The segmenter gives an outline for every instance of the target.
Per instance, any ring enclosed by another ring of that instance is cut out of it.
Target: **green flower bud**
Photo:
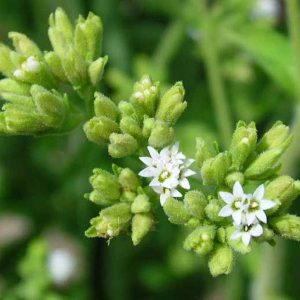
[[[13,51],[8,47],[3,44],[0,44],[0,71],[3,75],[7,77],[11,77],[17,67],[17,65],[12,59],[12,57]],[[18,56],[20,55],[18,54],[14,53]]]
[[[245,171],[244,174],[247,179],[265,179],[275,174],[280,166],[278,163],[278,161],[283,152],[283,150],[278,148],[274,148],[261,153],[248,167]]]
[[[208,204],[205,208],[205,212],[207,217],[212,221],[215,222],[219,222],[223,220],[223,218],[219,216],[219,213],[222,207],[220,205],[218,200],[216,199],[211,199]]]
[[[86,135],[89,140],[98,144],[100,144],[108,141],[111,134],[115,132],[119,132],[119,127],[117,123],[108,118],[103,116],[104,117],[94,117],[84,124],[83,128]]]
[[[231,226],[226,228],[226,239],[229,246],[234,250],[242,254],[246,254],[250,252],[251,251],[251,247],[250,245],[246,246],[241,239],[231,239],[232,234],[236,231],[236,228],[233,226]]]
[[[142,194],[135,197],[134,201],[131,206],[131,212],[135,214],[142,213],[147,213],[151,211],[151,204],[149,200],[149,198],[146,194]]]
[[[126,202],[133,203],[134,200],[136,196],[136,193],[131,191],[124,191],[121,196],[120,201],[122,202]]]
[[[135,111],[132,104],[125,101],[120,101],[118,105],[118,107],[121,113],[122,117],[127,116],[131,116],[135,115]]]
[[[27,103],[30,104],[25,106],[23,105],[19,105],[8,103],[1,108],[5,111],[1,114],[0,121],[0,129],[2,133],[9,134],[23,134],[36,133],[41,132],[46,130],[47,128],[41,119],[41,116],[34,112],[34,108],[33,103]]]
[[[227,175],[225,179],[225,183],[228,187],[233,188],[233,186],[237,181],[240,182],[241,185],[243,185],[244,181],[244,174],[240,172],[232,172]]]
[[[93,169],[93,174],[90,178],[90,182],[93,188],[101,194],[103,198],[109,201],[118,201],[121,195],[121,185],[119,184],[117,176],[114,175],[104,170],[100,169]]]
[[[50,24],[49,33],[49,37],[53,47],[56,52],[56,48],[61,48],[62,46],[62,51],[66,44],[62,45],[57,45],[57,40],[54,38],[59,34],[65,42],[71,43],[73,39],[73,26],[71,22],[66,14],[62,8],[57,8],[54,14],[51,14],[49,18],[49,26]]]
[[[198,167],[201,168],[205,160],[209,159],[212,156],[206,143],[202,138],[198,137],[197,139],[196,137],[196,148],[195,161]]]
[[[112,238],[119,235],[123,231],[129,226],[132,215],[131,214],[129,205],[125,203],[120,203],[109,207],[102,210],[101,211],[99,216],[90,220],[91,226],[86,232],[87,237],[93,237],[97,236],[105,238]]]
[[[282,216],[271,219],[270,223],[275,232],[281,236],[288,239],[297,240],[295,241],[300,241],[300,217],[293,215],[287,214]]]
[[[233,265],[233,252],[230,247],[229,247],[225,245],[219,245],[214,251],[210,257],[208,264],[211,275],[214,277],[224,274],[228,274],[232,271]]]
[[[103,29],[102,26],[101,18],[97,16],[90,12],[86,20],[81,16],[79,18],[76,25],[74,39],[76,48],[79,52],[87,61],[91,61],[95,59],[100,53],[101,47]]]
[[[281,121],[277,121],[272,127],[269,131],[267,131],[260,141],[257,148],[259,152],[262,152],[270,149],[279,148],[283,150],[283,151],[288,147],[290,143],[292,138],[290,134],[289,133],[289,127],[284,125]]]
[[[141,241],[151,229],[153,225],[154,222],[153,217],[151,214],[135,214],[132,220],[132,232],[131,236],[134,246],[138,245]]]
[[[163,96],[160,101],[158,109],[156,114],[156,118],[165,122],[170,126],[174,125],[181,115],[185,109],[187,105],[187,101],[184,101],[185,91],[182,82],[178,82],[170,88]]]
[[[118,180],[124,191],[136,191],[137,189],[140,185],[140,181],[138,177],[132,170],[128,168],[123,168],[125,169],[122,169],[119,175]]]
[[[89,200],[93,202],[98,205],[101,205],[106,206],[111,205],[117,201],[109,199],[111,200],[106,199],[102,192],[97,191],[99,190],[95,190],[90,193],[85,194],[84,197]]]
[[[213,250],[214,244],[214,239],[216,234],[216,230],[215,226],[209,225],[205,225],[207,226],[202,226],[197,228],[188,235],[184,242],[183,246],[185,250],[192,251],[199,255],[205,255],[209,253]]]
[[[291,204],[298,196],[300,193],[300,180],[294,181],[291,177],[287,176],[279,176],[270,182],[266,187],[265,194],[264,198],[274,200],[272,201],[278,200],[280,204],[280,208],[279,206],[280,211],[286,210]],[[273,209],[270,211],[274,212]],[[278,205],[277,208],[278,210]]]
[[[63,56],[60,56],[65,75],[68,79],[69,82],[73,85],[76,90],[80,89],[87,84],[88,74],[88,70],[87,65],[83,57],[72,47],[69,47],[65,48]]]
[[[255,150],[257,139],[257,134],[256,127],[254,121],[247,125],[243,121],[238,122],[235,130],[233,134],[232,141],[229,150],[230,154],[231,152],[232,162],[233,166],[239,171],[251,153]]]
[[[184,205],[185,204],[181,201],[176,200],[172,198],[168,198],[163,207],[165,213],[168,217],[168,219],[171,223],[176,224],[183,224],[187,222],[191,217]]]
[[[205,208],[208,203],[208,202],[204,194],[200,191],[193,190],[195,191],[190,191],[185,194],[184,199],[184,203],[188,213],[198,219],[202,220],[205,216]]]
[[[141,139],[142,137],[142,130],[140,127],[138,122],[132,117],[126,116],[128,117],[123,117],[120,122],[120,128],[123,133],[127,133],[136,138],[137,139]]]
[[[227,152],[222,152],[224,153],[220,153],[214,157],[204,161],[201,171],[202,178],[205,185],[222,185],[224,182],[225,177],[228,172],[229,168],[231,165],[231,157],[229,153]]]
[[[106,57],[101,57],[91,63],[88,69],[88,72],[91,83],[95,86],[99,83],[103,76],[104,70],[105,67],[108,61],[108,56],[104,56]]]
[[[134,92],[131,97],[131,102],[137,114],[142,121],[145,115],[152,117],[154,116],[156,109],[159,93],[158,85],[157,83],[153,83],[151,79],[148,75],[146,75],[142,77],[140,81],[135,83],[134,90]]]
[[[62,97],[58,92],[51,92],[42,87],[38,85],[32,85],[30,92],[36,107],[37,112],[42,116],[43,123],[47,126],[55,128],[59,128],[63,123],[67,113],[68,107],[68,100],[66,95]]]
[[[14,78],[20,81],[32,84],[37,84],[50,89],[55,88],[57,84],[54,78],[43,61],[38,60],[35,56],[30,56],[15,70],[13,74]]]
[[[170,145],[174,140],[175,135],[174,130],[173,128],[168,126],[165,122],[156,121],[153,130],[152,128],[151,134],[148,140],[150,146],[154,147],[155,148],[161,148],[167,145]]]
[[[136,140],[131,135],[127,134],[122,134],[112,133],[109,138],[110,142],[108,149],[110,155],[115,158],[119,158],[131,155],[138,149],[138,144]]]
[[[26,103],[26,101],[31,101],[30,89],[30,85],[17,81],[16,81],[12,79],[7,78],[0,80],[0,96],[7,101],[9,101],[13,103]]]
[[[225,228],[221,227],[220,226],[217,230],[217,238],[220,243],[225,243],[226,241],[226,232]]]
[[[114,121],[118,121],[117,120],[119,112],[118,108],[114,102],[109,98],[102,94],[98,92],[96,92],[95,95],[94,108],[96,117],[104,116]]]
[[[11,39],[13,44],[15,48],[18,53],[27,57],[32,56],[33,56],[37,57],[41,59],[42,57],[42,53],[36,44],[32,41],[25,35],[17,32],[10,32],[9,34],[9,38]]]
[[[144,138],[148,139],[150,136],[151,132],[155,125],[155,119],[153,118],[144,118],[143,125],[142,133],[144,137]]]
[[[61,61],[59,57],[56,53],[51,51],[45,54],[44,58],[47,63],[47,64],[51,71],[57,79],[61,80],[60,81],[65,83],[69,81],[68,80],[65,74]]]

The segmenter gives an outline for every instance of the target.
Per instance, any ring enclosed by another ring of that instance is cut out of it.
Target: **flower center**
[[[254,200],[251,200],[249,208],[251,210],[257,210],[259,207],[259,202],[258,204],[257,200],[253,199]]]
[[[242,202],[240,198],[238,198],[234,200],[232,204],[232,208],[236,210],[240,209],[242,205]]]
[[[162,182],[167,179],[170,175],[171,174],[167,171],[165,170],[163,171],[162,171],[159,177],[159,181]]]

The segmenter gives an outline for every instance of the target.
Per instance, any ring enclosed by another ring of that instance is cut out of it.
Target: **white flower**
[[[239,225],[235,224],[236,229],[237,229],[232,235],[230,239],[233,240],[241,238],[245,246],[248,246],[250,242],[252,237],[258,237],[262,235],[263,233],[263,228],[256,220],[256,222],[250,225],[243,223]]]
[[[232,216],[233,219],[236,225],[241,225],[243,213],[245,209],[245,201],[247,196],[246,196],[240,183],[238,181],[234,183],[233,189],[233,193],[225,192],[219,192],[219,194],[220,198],[227,204],[219,211],[219,216],[223,217],[227,217]]]
[[[196,173],[188,168],[195,161],[191,159],[187,159],[183,153],[179,151],[179,143],[176,143],[172,146],[163,148],[160,152],[156,151],[153,147],[148,147],[150,157],[140,157],[140,159],[147,167],[138,174],[143,177],[148,177],[152,179],[149,185],[157,194],[160,194],[160,201],[162,206],[170,196],[175,198],[182,197],[182,195],[178,190],[179,186],[187,190],[191,188],[187,177],[194,175]]]
[[[50,252],[48,259],[48,266],[50,275],[54,282],[59,285],[63,285],[65,283],[70,279],[74,272],[76,267],[76,260],[72,253],[66,249],[60,248],[62,249],[56,249]]]
[[[276,204],[275,202],[264,198],[265,189],[263,184],[257,188],[253,194],[249,194],[247,197],[247,202],[245,212],[246,221],[248,225],[253,224],[256,218],[257,219],[263,223],[267,223],[267,217],[265,212],[264,211],[272,208],[277,205]]]

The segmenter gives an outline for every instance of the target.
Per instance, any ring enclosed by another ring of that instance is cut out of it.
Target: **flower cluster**
[[[195,174],[195,172],[188,168],[194,161],[193,159],[189,159],[181,152],[179,152],[179,143],[176,143],[172,146],[163,148],[160,152],[156,151],[153,147],[148,147],[150,157],[140,157],[140,159],[147,167],[138,174],[143,177],[153,177],[149,185],[156,193],[160,195],[160,204],[163,206],[168,198],[173,197],[182,197],[182,194],[178,190],[179,187],[188,190],[190,189],[190,184],[187,178]]]
[[[265,211],[272,208],[276,206],[275,202],[264,198],[265,189],[263,184],[258,187],[253,194],[245,194],[241,185],[237,180],[233,187],[233,193],[225,192],[220,192],[219,194],[220,198],[227,204],[220,210],[219,216],[223,217],[227,217],[231,216],[236,230],[231,237],[231,239],[236,239],[241,238],[244,244],[248,246],[252,237],[260,237],[263,233],[263,228],[261,223],[267,223],[267,217]]]

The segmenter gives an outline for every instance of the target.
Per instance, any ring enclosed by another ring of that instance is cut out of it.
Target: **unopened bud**
[[[110,155],[115,158],[119,158],[127,156],[133,154],[138,148],[138,144],[136,140],[131,135],[127,134],[122,134],[112,133],[109,138],[110,142],[108,150]]]
[[[190,218],[191,217],[184,205],[185,204],[181,201],[176,200],[172,198],[168,198],[163,207],[165,213],[168,217],[169,221],[174,224],[185,224]]]
[[[154,127],[151,132],[149,139],[148,138],[149,145],[155,148],[161,148],[167,145],[170,145],[174,140],[175,135],[174,130],[171,126],[170,128],[166,123],[160,121],[156,121]]]
[[[209,225],[205,225],[207,226],[202,226],[197,228],[189,234],[185,240],[183,245],[184,249],[189,250],[187,251],[192,251],[199,255],[205,255],[209,253],[213,250],[214,244],[214,239],[216,234],[216,230],[215,226]]]
[[[170,126],[174,125],[181,115],[185,109],[187,105],[187,101],[184,101],[185,91],[183,87],[182,82],[178,82],[168,90],[163,96],[160,101],[158,109],[156,114],[156,118],[165,122]]]
[[[96,117],[104,116],[113,120],[114,121],[116,121],[119,113],[119,111],[115,103],[109,98],[102,94],[98,92],[96,92],[95,95],[94,108]]]
[[[275,232],[281,236],[285,238],[294,240],[299,241],[300,241],[300,218],[297,216],[288,214],[282,216],[271,219],[271,225]]]
[[[119,132],[119,127],[117,123],[110,119],[106,117],[102,116],[103,117],[94,117],[87,122],[85,123],[83,128],[86,135],[89,140],[98,144],[100,144],[108,141],[111,134],[115,132]]]
[[[153,216],[150,214],[135,214],[132,220],[132,233],[131,235],[132,241],[135,246],[139,244],[142,240],[148,233],[151,229],[153,225],[154,221],[153,220]]]
[[[225,245],[220,245],[215,249],[210,258],[208,264],[211,275],[214,277],[224,274],[228,274],[232,271],[233,265],[233,252],[230,247],[229,247]]]
[[[254,122],[252,122],[248,125],[240,121],[237,126],[233,134],[232,140],[229,151],[232,156],[232,163],[239,171],[249,156],[255,149],[257,140],[257,136],[256,127]]]
[[[206,143],[203,139],[198,137],[197,139],[196,137],[196,148],[195,161],[198,167],[201,168],[205,160],[209,159],[212,156]]]
[[[119,200],[121,193],[121,187],[116,176],[104,170],[100,169],[93,169],[93,174],[90,178],[90,182],[93,187],[96,191],[101,194],[103,198],[109,201],[115,201]]]
[[[118,180],[124,191],[133,191],[135,192],[140,185],[140,182],[138,177],[132,170],[128,168],[123,168],[125,169],[122,169],[119,175]]]
[[[104,56],[106,57],[101,57],[91,63],[88,69],[88,72],[91,83],[95,86],[99,83],[103,76],[105,66],[106,66],[108,60],[108,56]]]
[[[228,172],[229,168],[231,164],[231,157],[228,152],[223,152],[212,158],[206,160],[203,164],[201,171],[202,178],[205,185],[222,185],[224,182],[225,177]]]
[[[135,214],[140,213],[146,213],[150,212],[151,208],[151,204],[149,200],[149,198],[146,194],[142,194],[135,197],[134,201],[131,206],[131,212]]]
[[[205,208],[208,203],[208,202],[204,194],[200,191],[193,190],[195,191],[190,191],[185,194],[184,199],[184,203],[187,210],[189,214],[198,219],[201,220],[204,218],[205,214]]]

